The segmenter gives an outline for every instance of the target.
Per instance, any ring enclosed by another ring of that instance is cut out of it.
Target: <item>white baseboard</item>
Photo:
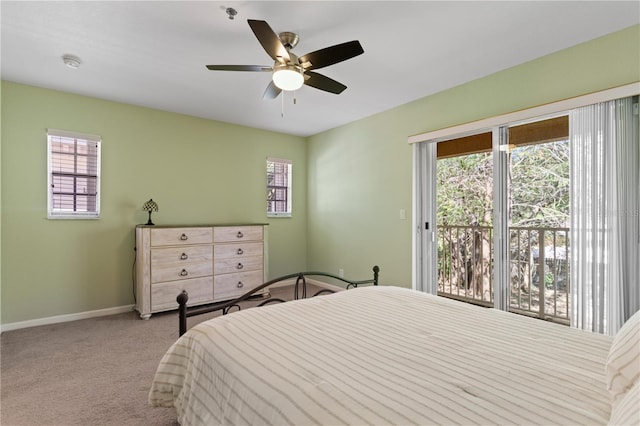
[[[314,279],[306,278],[306,283],[311,284],[328,289],[334,291],[341,291],[345,290],[344,288],[331,284]],[[274,287],[272,288],[278,287],[289,286],[294,286],[297,280],[292,278],[292,279],[281,281],[268,287]]]
[[[83,312],[35,319],[5,324],[0,325],[0,332],[52,324],[85,319],[96,317],[113,315],[133,311],[134,305],[123,306]],[[306,278],[307,283],[335,291],[343,291],[344,288],[317,280]],[[278,287],[290,285],[295,285],[296,279],[291,279],[280,282],[274,284],[269,287]]]
[[[346,289],[345,288],[335,285],[312,279],[310,279],[306,281],[308,282],[308,283],[334,291],[343,291]]]
[[[102,309],[77,313],[35,319],[5,324],[0,325],[0,332],[8,331],[32,327],[52,324],[78,320],[96,317],[113,315],[132,311],[134,309],[134,305],[127,305],[123,306]]]

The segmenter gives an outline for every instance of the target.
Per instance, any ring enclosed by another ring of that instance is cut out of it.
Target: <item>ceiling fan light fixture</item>
[[[311,52],[299,57],[290,50],[298,44],[299,38],[297,34],[290,32],[283,32],[277,35],[266,21],[247,19],[248,23],[255,36],[265,51],[274,61],[272,67],[256,65],[206,65],[207,69],[214,71],[238,71],[261,72],[272,72],[272,78],[263,94],[263,99],[276,99],[282,91],[296,91],[304,85],[330,93],[340,94],[348,87],[343,84],[313,70],[325,67],[347,60],[365,52],[359,42],[355,40],[331,46]]]
[[[294,65],[282,65],[276,67],[272,78],[275,85],[282,90],[287,91],[294,91],[299,89],[304,84],[304,76],[301,67]]]

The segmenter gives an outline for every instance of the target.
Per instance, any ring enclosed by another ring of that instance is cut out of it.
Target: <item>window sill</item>
[[[49,215],[46,219],[53,220],[67,220],[71,219],[72,220],[83,220],[100,219],[100,216],[80,215]]]
[[[268,213],[267,216],[269,218],[291,218],[293,214],[289,213]]]

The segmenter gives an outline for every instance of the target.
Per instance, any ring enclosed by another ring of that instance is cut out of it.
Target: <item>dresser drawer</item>
[[[210,302],[213,298],[213,277],[188,279],[176,282],[159,283],[151,285],[151,310],[156,311],[161,310],[174,309],[178,307],[176,300],[177,296],[184,290],[188,291],[189,298],[188,303],[189,307],[199,303],[205,303]]]
[[[151,250],[151,265],[152,269],[160,266],[172,264],[173,265],[185,265],[193,262],[212,261],[213,259],[213,249],[211,245],[201,245],[199,246],[169,247],[155,248]]]
[[[263,252],[263,242],[241,242],[243,243],[225,244],[216,244],[214,247],[214,257],[216,260],[220,259],[239,258],[247,256],[262,256]]]
[[[215,275],[249,271],[262,270],[263,268],[263,256],[250,256],[244,257],[239,258],[215,259],[214,264]]]
[[[263,283],[263,271],[253,271],[251,272],[246,272],[229,274],[217,276],[214,277],[214,300],[225,300],[235,298],[247,292]]]
[[[186,228],[157,228],[151,230],[151,246],[159,246],[176,245],[193,244],[212,243],[213,239],[212,234],[213,236],[212,228],[208,227],[200,227]]]
[[[204,261],[194,261],[181,264],[174,263],[162,264],[152,267],[151,272],[151,283],[156,283],[170,281],[183,280],[193,278],[211,276],[213,273],[213,264],[211,260]]]
[[[215,243],[224,242],[256,241],[261,241],[263,238],[263,227],[259,226],[232,226],[230,227],[215,227],[213,231],[213,238]]]

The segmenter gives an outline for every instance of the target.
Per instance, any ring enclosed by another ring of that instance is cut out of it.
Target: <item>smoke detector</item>
[[[72,55],[66,54],[62,56],[62,59],[65,65],[70,68],[74,69],[78,69],[80,66],[82,62],[79,57]]]

